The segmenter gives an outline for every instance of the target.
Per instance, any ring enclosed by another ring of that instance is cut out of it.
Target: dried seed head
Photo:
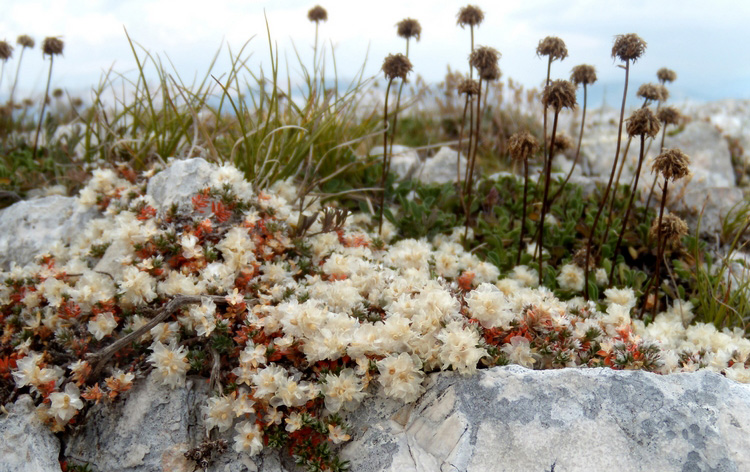
[[[389,54],[384,61],[382,68],[387,78],[390,80],[397,78],[401,78],[402,80],[406,80],[407,75],[412,69],[412,65],[408,58],[402,54],[398,53],[397,55]]]
[[[489,82],[497,80],[501,77],[502,73],[499,67],[495,66],[481,70],[479,73],[480,78],[485,81]]]
[[[573,148],[574,144],[570,137],[563,133],[557,133],[555,137],[555,142],[551,144],[551,136],[548,138],[547,143],[548,148],[552,147],[552,152],[553,156],[555,155],[562,154],[569,150]]]
[[[477,95],[480,91],[479,85],[478,81],[469,78],[465,78],[459,83],[457,90],[459,94],[466,94],[470,96]]]
[[[625,61],[632,60],[634,63],[644,53],[647,45],[645,41],[635,34],[631,33],[630,34],[618,35],[616,36],[612,50],[612,57],[618,57],[620,60]]]
[[[407,40],[413,37],[418,41],[420,40],[421,31],[421,27],[420,23],[416,20],[411,18],[406,18],[396,24],[397,28],[397,35]]]
[[[663,84],[669,82],[674,82],[677,78],[676,72],[670,69],[666,68],[660,68],[657,72],[657,77],[659,81]]]
[[[32,48],[35,46],[35,42],[33,38],[27,35],[20,35],[17,39],[17,44],[18,44],[23,48]]]
[[[569,55],[565,44],[563,40],[557,37],[549,36],[540,41],[537,47],[536,52],[538,56],[548,56],[553,60],[563,60]]]
[[[469,64],[476,69],[483,80],[491,80],[486,78],[497,76],[499,78],[499,71],[498,62],[501,55],[498,51],[493,48],[485,46],[479,46],[469,56]]]
[[[50,56],[57,55],[61,55],[63,51],[64,45],[63,41],[56,37],[48,37],[43,40],[42,46],[43,54],[50,55]]]
[[[682,117],[681,113],[675,108],[671,106],[666,106],[661,108],[657,112],[657,119],[666,125],[672,124],[673,125],[679,124]]]
[[[508,145],[511,158],[518,161],[524,161],[529,159],[539,148],[539,144],[536,138],[527,131],[520,131],[513,134],[509,139]]]
[[[658,133],[661,127],[660,122],[650,108],[645,107],[641,107],[631,114],[631,115],[627,120],[627,126],[626,128],[629,136],[642,136],[655,137]]]
[[[72,106],[75,108],[81,107],[83,105],[83,101],[82,99],[78,97],[74,97],[71,101]]]
[[[12,54],[13,48],[8,42],[4,41],[0,41],[0,60],[5,61],[6,61],[11,58]]]
[[[564,80],[555,80],[545,87],[542,96],[542,104],[546,107],[554,108],[557,113],[563,108],[575,109],[577,105],[576,96],[576,91],[575,87],[571,82]]]
[[[650,83],[643,83],[639,88],[637,92],[637,96],[652,101],[665,101],[669,98],[669,93],[667,89],[663,85]]]
[[[679,149],[667,149],[656,157],[652,165],[652,172],[660,172],[665,179],[670,179],[674,181],[690,175],[689,165],[690,161],[689,157]]]
[[[463,28],[467,25],[471,27],[477,26],[481,24],[484,18],[484,14],[481,9],[477,6],[473,5],[468,5],[459,9],[459,13],[457,15],[457,24]]]
[[[58,99],[62,97],[64,93],[62,89],[58,88],[57,88],[53,90],[52,95],[54,98],[58,98]]]
[[[316,5],[308,11],[308,17],[309,21],[318,23],[321,21],[327,21],[327,11],[322,7],[320,5]]]
[[[685,221],[672,213],[663,216],[661,224],[661,235],[667,247],[674,249],[680,246],[682,237],[686,235],[688,231],[688,227]],[[659,235],[659,220],[657,216],[653,221],[649,231],[649,234],[652,239],[657,239]]]
[[[584,64],[573,67],[571,74],[571,81],[576,85],[582,84],[587,85],[593,84],[597,79],[596,72],[594,66]]]

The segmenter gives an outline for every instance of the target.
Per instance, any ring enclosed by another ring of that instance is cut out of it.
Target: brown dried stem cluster
[[[579,161],[583,134],[586,116],[587,102],[587,86],[596,82],[597,78],[594,66],[583,64],[574,67],[571,72],[571,82],[575,85],[583,85],[583,106],[581,122],[575,156],[571,168],[563,182],[554,195],[550,198],[550,205],[552,205],[562,192],[569,181]]]
[[[652,315],[655,316],[658,304],[658,295],[660,280],[661,261],[668,243],[673,246],[686,231],[686,226],[683,222],[669,219],[665,228],[664,211],[668,195],[669,180],[674,181],[690,175],[689,166],[690,158],[679,149],[669,149],[661,152],[656,158],[652,166],[652,171],[661,175],[664,179],[662,190],[662,197],[658,219],[652,224],[651,237],[656,236],[657,242],[657,252],[656,267],[651,282],[647,288],[644,296],[647,301],[652,288],[656,294],[652,309]],[[642,316],[646,306],[644,302],[641,311]]]
[[[523,163],[524,173],[524,187],[521,226],[519,238],[519,245],[516,264],[520,264],[520,260],[522,252],[522,247],[525,234],[526,222],[526,211],[528,187],[528,161],[538,149],[539,145],[537,140],[527,131],[521,131],[512,135],[509,140],[509,150],[511,158],[515,160]]]
[[[627,121],[627,131],[630,137],[638,136],[640,140],[639,157],[636,170],[634,183],[630,189],[630,195],[615,248],[614,254],[615,260],[612,265],[609,276],[610,283],[613,281],[616,264],[616,258],[619,252],[629,219],[634,199],[638,191],[638,185],[645,154],[645,143],[646,137],[654,138],[658,133],[660,128],[660,124],[657,118],[650,108],[642,108],[636,110]]]
[[[485,46],[481,46],[471,52],[469,59],[470,67],[477,69],[479,77],[477,86],[476,115],[475,126],[470,135],[469,153],[466,172],[466,177],[463,189],[462,196],[465,207],[465,227],[464,238],[468,237],[468,229],[470,225],[470,212],[472,200],[473,188],[473,179],[479,140],[482,113],[481,104],[482,80],[487,82],[498,79],[500,75],[498,63],[501,54],[493,48]],[[470,97],[467,93],[467,104]]]
[[[43,55],[48,55],[50,58],[50,64],[45,93],[40,114],[33,147],[32,159],[36,161],[36,157],[38,148],[38,140],[42,124],[44,118],[44,114],[49,94],[54,58],[57,55],[62,55],[64,44],[62,40],[57,37],[48,37],[43,40],[42,47]]]
[[[608,200],[610,192],[616,171],[620,152],[622,131],[627,95],[630,66],[631,61],[635,62],[643,53],[646,47],[646,43],[638,35],[632,34],[616,35],[612,50],[612,57],[616,57],[625,62],[625,80],[618,128],[617,141],[614,161],[608,182],[591,228],[586,247],[586,258],[584,270],[584,300],[589,301],[589,283],[590,261],[593,241],[596,237],[598,224],[604,208]]]
[[[382,191],[381,196],[378,227],[379,235],[382,234],[383,215],[385,203],[387,177],[390,169],[390,159],[388,149],[388,102],[391,86],[394,80],[399,77],[404,82],[408,74],[413,68],[411,63],[407,57],[402,54],[399,53],[395,54],[389,54],[384,61],[382,69],[388,81],[384,102],[384,120],[383,143],[383,162],[381,180],[381,185]],[[391,131],[392,141],[395,136],[395,120],[393,129]],[[395,111],[397,116],[398,110]]]
[[[546,86],[542,95],[542,102],[546,108],[551,107],[554,111],[554,116],[549,148],[549,153],[545,161],[544,177],[545,181],[543,194],[541,216],[539,222],[537,247],[539,256],[539,283],[542,284],[543,280],[543,244],[545,217],[549,206],[549,192],[551,173],[551,162],[554,155],[556,133],[559,115],[562,108],[574,109],[577,105],[575,91],[575,87],[571,82],[563,80],[556,80]]]

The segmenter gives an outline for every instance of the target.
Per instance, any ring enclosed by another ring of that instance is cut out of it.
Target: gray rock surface
[[[209,184],[211,174],[216,167],[201,158],[194,158],[185,160],[175,160],[172,165],[157,174],[148,181],[147,194],[154,199],[157,210],[163,211],[169,209],[174,202],[180,205],[188,205],[192,197]]]
[[[406,146],[394,145],[391,163],[391,171],[397,175],[400,180],[415,178],[425,183],[434,183],[441,184],[456,181],[456,163],[457,151],[447,146],[442,146],[434,156],[421,160],[417,151]],[[382,146],[375,146],[370,152],[371,156],[382,155]],[[461,172],[463,176],[467,161],[466,157],[462,153],[460,160]],[[481,175],[475,169],[475,176]]]
[[[122,401],[113,406],[96,405],[88,414],[85,427],[65,440],[65,456],[74,462],[90,464],[94,472],[122,471],[127,472],[193,472],[195,464],[184,457],[184,453],[196,446],[206,437],[199,409],[208,396],[208,386],[204,379],[188,379],[184,388],[171,389],[163,386],[153,376],[137,383]],[[258,457],[252,458],[238,454],[231,449],[233,429],[222,436],[229,441],[229,449],[215,461],[209,470],[213,472],[241,472],[294,470],[292,458],[281,458],[276,451],[268,451]]]
[[[60,449],[60,444],[57,438],[37,417],[33,401],[28,395],[23,395],[13,405],[9,405],[7,417],[0,414],[0,466],[0,472],[52,472],[61,470],[58,460]]]
[[[736,139],[745,152],[741,156],[746,164],[750,165],[750,100],[746,99],[729,99],[705,103],[689,103],[684,106],[684,112],[695,119],[708,121],[717,127],[725,137]]]
[[[15,261],[18,265],[24,265],[30,262],[50,245],[57,242],[68,243],[85,224],[99,214],[97,210],[84,208],[77,203],[75,197],[55,196],[51,196],[43,198],[18,202],[0,211],[0,267],[7,269],[11,261]]]
[[[418,170],[421,166],[421,162],[417,151],[407,146],[399,145],[393,145],[390,167],[392,172],[397,175],[399,179],[404,179],[411,178]],[[370,156],[379,156],[382,160],[383,146],[376,146],[371,149]]]
[[[690,183],[691,187],[699,186],[703,188],[712,187],[736,187],[736,179],[731,161],[731,156],[727,142],[717,127],[709,122],[701,120],[694,120],[686,125],[683,131],[673,136],[668,136],[665,140],[665,148],[679,148],[691,158],[691,169],[693,177]],[[655,155],[656,146],[652,146],[652,154]],[[633,155],[637,158],[635,151]]]
[[[621,471],[750,470],[750,388],[707,371],[663,376],[637,371],[617,371],[606,369],[571,369],[536,371],[513,366],[484,370],[469,378],[449,372],[428,375],[425,394],[415,403],[406,405],[374,394],[347,417],[353,439],[340,450],[341,457],[350,461],[352,472],[391,471],[567,471],[616,470]],[[182,455],[204,436],[198,410],[206,394],[205,382],[189,382],[184,389],[166,390],[151,379],[136,385],[125,402],[109,410],[102,408],[91,415],[84,429],[66,440],[66,456],[90,463],[93,471],[191,471],[192,465]],[[226,432],[231,448],[210,467],[210,471],[296,471],[292,461],[284,452],[266,451],[254,459],[231,451],[232,435]]]
[[[413,407],[399,408],[394,404],[357,410],[351,419],[353,424],[369,425],[343,451],[342,456],[351,461],[353,471],[372,471],[567,471],[616,470],[621,471],[750,470],[750,436],[750,388],[709,372],[663,376],[637,371],[616,371],[605,369],[568,369],[548,371],[532,371],[516,366],[486,370],[468,379],[448,373],[433,375],[426,393]]]
[[[458,151],[443,145],[435,155],[427,159],[417,175],[418,180],[427,183],[436,183],[441,184],[456,181],[457,175],[456,162]],[[461,176],[464,178],[467,160],[465,156],[461,153],[460,160]],[[480,175],[479,170],[475,168],[475,179]]]

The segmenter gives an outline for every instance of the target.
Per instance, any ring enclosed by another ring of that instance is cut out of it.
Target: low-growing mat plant
[[[345,470],[348,464],[337,457],[335,447],[353,436],[340,412],[381,387],[386,395],[409,403],[421,396],[425,374],[448,368],[467,375],[479,368],[514,363],[537,369],[582,366],[672,372],[707,363],[711,346],[668,355],[678,360],[668,366],[650,328],[678,314],[686,333],[692,316],[736,341],[747,337],[750,322],[749,279],[738,274],[738,252],[747,249],[750,205],[739,205],[725,216],[722,232],[711,245],[694,233],[667,206],[669,181],[688,171],[685,159],[665,162],[663,145],[667,124],[677,124],[679,114],[657,97],[656,119],[648,107],[638,108],[627,122],[628,134],[640,138],[638,169],[629,188],[616,181],[620,142],[604,194],[586,194],[566,176],[553,180],[550,164],[564,140],[558,127],[559,112],[576,104],[575,85],[549,77],[552,62],[568,55],[561,40],[536,50],[549,58],[544,93],[501,81],[495,49],[474,46],[474,29],[484,18],[477,6],[460,10],[457,24],[471,28],[470,74],[450,73],[437,89],[417,80],[407,89],[409,40],[422,32],[417,20],[403,19],[396,32],[407,41],[406,55],[389,56],[397,67],[383,67],[387,81],[383,111],[367,102],[372,80],[363,77],[364,64],[345,91],[340,88],[333,47],[318,41],[318,27],[328,13],[314,8],[308,17],[316,25],[312,66],[295,51],[301,78],[280,77],[281,56],[267,25],[268,67],[250,67],[252,38],[238,50],[220,47],[204,75],[185,82],[169,59],[154,55],[125,34],[137,64],[135,74],[105,73],[85,108],[60,90],[40,130],[30,99],[3,116],[0,136],[0,196],[5,204],[35,188],[64,183],[80,204],[101,211],[111,231],[39,256],[33,265],[0,273],[0,404],[29,393],[54,431],[69,431],[71,419],[82,425],[92,404],[120,402],[137,378],[150,373],[167,387],[179,387],[187,374],[204,377],[212,393],[200,409],[207,435],[185,455],[203,469],[228,447],[254,455],[266,448],[284,448],[307,470]],[[186,207],[157,211],[146,192],[148,180],[175,159],[201,157],[212,163],[211,184],[191,197]],[[443,185],[395,176],[390,164],[394,142],[408,143],[421,152],[458,144],[458,160],[467,127],[467,167]],[[640,171],[660,122],[663,126],[657,169],[663,182],[659,212],[636,204]],[[126,234],[117,226],[128,222],[133,253],[120,275],[106,276],[92,269]],[[629,67],[642,54],[646,44],[635,35],[617,36],[611,55],[625,62],[625,84],[619,127],[622,132]],[[583,88],[584,106],[573,166],[578,164],[586,114],[587,87],[596,80],[593,68],[575,67],[570,80]],[[750,361],[737,352],[720,371],[729,378],[750,382]],[[408,284],[401,298],[353,287],[355,282]],[[452,316],[427,321],[408,308],[438,303]],[[398,332],[411,340],[382,349],[381,334]],[[363,338],[335,343],[339,324],[359,333]],[[106,285],[107,296],[86,300],[88,284]],[[538,116],[540,107],[554,111],[550,136]],[[267,377],[284,378],[285,390],[265,391]],[[487,178],[488,170],[507,170],[512,162],[518,174]],[[542,168],[539,179],[529,179],[529,165],[538,157]],[[401,79],[394,111],[389,110],[392,81]],[[229,71],[217,71],[217,57],[229,54]],[[308,325],[287,317],[304,312],[316,320]],[[597,229],[608,204],[607,223],[620,232]],[[326,61],[333,65],[334,85],[326,84]],[[521,305],[524,310],[499,309],[500,302]],[[383,142],[383,156],[369,153],[379,140]],[[659,70],[661,87],[675,74]],[[544,152],[537,157],[538,139],[544,139]],[[352,402],[344,401],[337,391],[351,394]],[[642,323],[630,323],[640,310]]]

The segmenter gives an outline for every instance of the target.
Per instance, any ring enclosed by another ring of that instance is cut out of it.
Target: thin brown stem
[[[542,145],[543,147],[542,152],[543,160],[547,159],[547,107],[546,104],[543,108],[543,141]],[[552,60],[552,56],[549,56],[548,63],[546,79],[545,83],[545,87],[550,84],[551,64]],[[537,188],[541,183],[543,177],[544,179],[544,173],[542,172],[537,180]],[[543,164],[543,169],[546,168],[546,160]]]
[[[627,208],[623,220],[622,225],[615,248],[613,257],[612,266],[610,270],[609,281],[610,286],[613,282],[613,278],[615,270],[617,258],[619,251],[627,225],[635,195],[636,195],[642,164],[644,159],[645,135],[640,135],[640,152],[639,159],[635,176],[635,182],[631,189],[631,193]]]
[[[549,201],[551,206],[559,196],[570,179],[579,161],[585,122],[587,105],[587,90],[585,82],[583,85],[584,98],[583,105],[582,119],[579,133],[579,137],[575,156],[573,164],[569,172],[559,188]]]
[[[20,68],[24,53],[25,47],[22,47],[19,56],[16,73],[11,90],[10,94],[9,103],[12,104],[14,103],[14,93],[17,85],[18,79],[20,72]]]
[[[619,123],[617,144],[615,158],[609,180],[604,194],[598,210],[591,228],[586,248],[584,272],[585,272],[584,287],[584,298],[587,302],[589,299],[588,284],[590,268],[590,259],[592,242],[596,235],[596,229],[604,207],[606,203],[613,180],[617,165],[621,143],[622,128],[624,120],[624,116],[627,94],[629,74],[629,60],[625,60],[625,82]]]
[[[552,152],[556,135],[556,131],[558,122],[559,110],[556,108],[554,116],[549,149],[549,155],[546,162],[545,175],[545,181],[541,215],[539,226],[538,237],[539,265],[539,284],[542,285],[543,281],[543,247],[544,225],[548,204],[548,197],[550,182]]]
[[[456,161],[457,175],[457,186],[460,190],[461,188],[460,155],[461,157],[462,144],[463,136],[465,125],[466,116],[470,100],[470,96],[468,93],[466,96],[466,100],[462,116],[458,142],[458,148]],[[463,204],[463,195],[460,191],[462,202]]]
[[[465,223],[464,242],[468,236],[468,229],[470,225],[470,218],[473,190],[473,178],[479,141],[479,136],[481,125],[481,90],[482,80],[480,77],[477,98],[476,110],[477,114],[474,135],[474,147],[469,160],[469,166],[465,190],[467,196],[465,206]]]
[[[655,187],[658,179],[658,174],[655,176],[650,189],[645,208],[648,209],[650,205],[651,200],[653,196]],[[660,148],[659,153],[663,152],[664,148],[664,143],[665,139],[666,131],[668,124],[665,122],[662,128],[662,134]]]
[[[388,100],[390,89],[393,79],[389,79],[386,90],[384,105],[384,122],[383,145],[383,163],[381,179],[381,186],[383,190],[381,194],[379,216],[378,233],[380,237],[382,234],[382,228],[384,207],[385,203],[386,185],[389,164],[388,157]]]
[[[654,284],[652,287],[654,290],[654,304],[651,308],[651,316],[652,318],[656,316],[656,310],[659,303],[659,286],[661,267],[661,259],[664,255],[664,251],[666,244],[661,229],[661,223],[664,216],[664,207],[666,206],[669,181],[665,177],[664,182],[664,189],[662,193],[661,207],[659,209],[659,225],[657,228],[656,238],[658,242],[657,247],[656,266],[656,270],[654,273]]]
[[[524,184],[523,205],[522,212],[521,227],[519,239],[519,246],[516,265],[520,264],[521,257],[523,244],[523,240],[525,235],[527,203],[528,175],[528,159],[527,156],[524,160]]]
[[[50,55],[50,65],[45,93],[43,97],[42,103],[42,107],[37,128],[34,143],[33,151],[32,156],[32,160],[35,161],[37,153],[38,145],[38,140],[42,125],[47,102],[47,98],[49,94],[53,64],[54,60],[54,55]]]

